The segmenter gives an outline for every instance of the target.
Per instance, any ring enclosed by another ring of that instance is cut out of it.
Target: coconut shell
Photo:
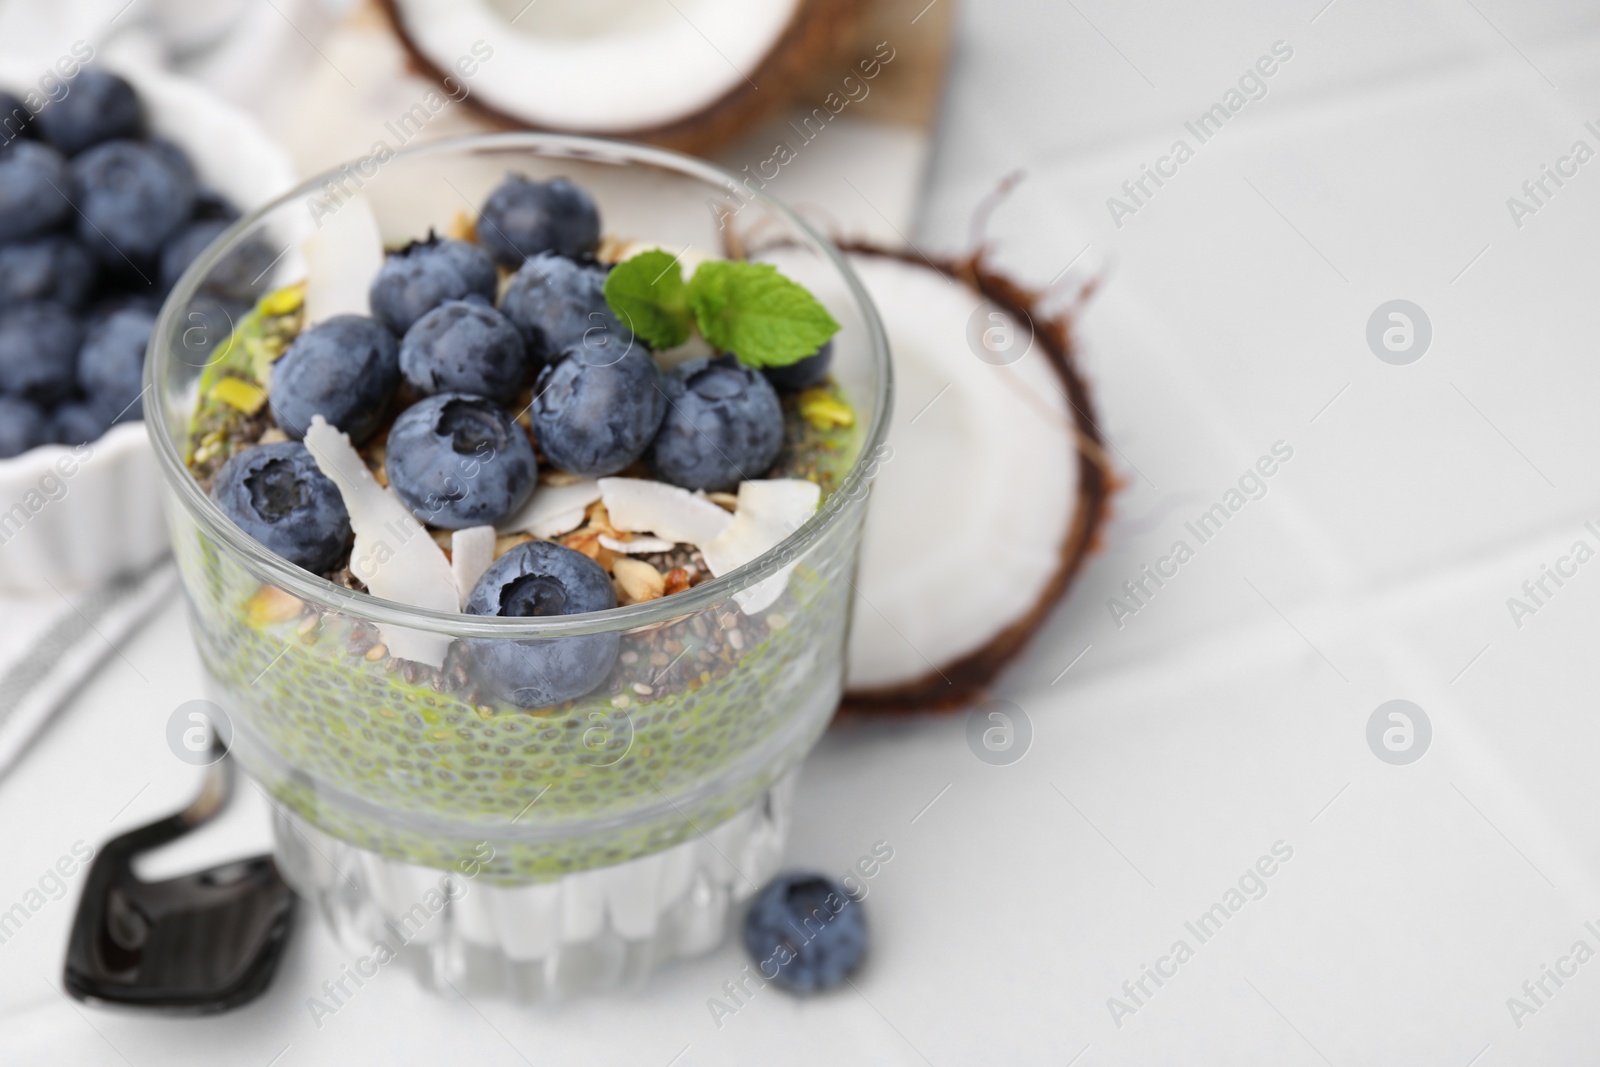
[[[808,85],[810,72],[835,60],[853,40],[862,15],[858,0],[801,0],[792,19],[759,65],[716,101],[697,112],[666,124],[602,133],[607,138],[645,142],[693,154],[707,155],[730,143],[764,119],[788,107]],[[419,48],[411,30],[404,24],[398,0],[378,0],[415,71],[442,86],[447,74]],[[510,130],[530,129],[581,135],[593,132],[582,128],[539,126],[487,104],[474,93],[463,100],[463,105],[493,126]]]
[[[1072,310],[1049,316],[1037,312],[1043,293],[1022,286],[986,266],[983,248],[963,260],[929,260],[917,254],[847,243],[842,246],[847,253],[889,257],[937,270],[975,290],[1017,320],[1032,322],[1036,342],[1059,377],[1073,410],[1079,471],[1077,501],[1073,521],[1062,542],[1058,565],[1030,610],[1004,628],[982,647],[915,680],[895,686],[847,691],[841,705],[841,715],[889,715],[934,710],[953,710],[977,704],[1000,671],[1018,656],[1065,594],[1087,555],[1095,549],[1116,483],[1086,383],[1076,367],[1071,334]]]

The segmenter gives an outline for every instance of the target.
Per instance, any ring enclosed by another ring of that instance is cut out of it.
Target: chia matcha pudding
[[[273,799],[290,877],[338,897],[366,871],[365,895],[384,897],[373,869],[426,869],[479,885],[503,928],[479,937],[506,953],[508,894],[560,885],[566,911],[586,892],[612,931],[648,943],[655,919],[715,889],[724,909],[770,874],[778,857],[783,786],[836,707],[866,486],[860,456],[881,438],[887,381],[878,323],[837,254],[779,206],[762,200],[751,213],[816,258],[805,284],[759,261],[727,217],[698,206],[658,244],[636,216],[658,187],[664,203],[690,204],[724,181],[706,166],[666,153],[586,141],[611,161],[572,158],[569,139],[506,135],[416,151],[481,194],[405,234],[415,198],[401,211],[373,190],[343,210],[371,212],[383,234],[381,258],[296,256],[198,369],[176,354],[182,326],[166,313],[152,348],[151,374],[163,407],[173,537],[214,698],[231,716],[235,753]],[[234,240],[260,240],[278,212],[304,211],[314,185],[271,208]],[[365,264],[364,301],[326,299]],[[644,870],[630,919],[616,887]],[[692,854],[691,870],[668,878],[661,863]],[[611,890],[579,890],[584,875],[610,877]],[[403,185],[408,153],[381,180]],[[404,912],[404,893],[376,911]],[[683,935],[656,956],[688,949]]]

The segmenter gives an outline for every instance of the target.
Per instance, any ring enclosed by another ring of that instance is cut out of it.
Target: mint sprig
[[[688,339],[692,323],[687,291],[680,266],[675,258],[664,250],[645,251],[616,265],[607,275],[603,291],[609,305],[618,318],[653,349],[662,350],[677,347]]]
[[[655,350],[677,347],[688,339],[691,322],[713,348],[734,354],[745,365],[758,368],[787,366],[813,354],[841,327],[808,290],[779,273],[773,265],[738,261],[714,260],[703,262],[685,285],[678,262],[664,251],[645,251],[613,267],[603,289],[611,309]]]

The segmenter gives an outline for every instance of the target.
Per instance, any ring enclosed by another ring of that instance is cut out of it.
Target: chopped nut
[[[615,538],[626,540],[631,539],[632,535],[615,529],[609,522],[609,513],[603,502],[597,501],[587,511],[588,524],[600,533]]]
[[[665,593],[665,580],[663,575],[647,562],[625,556],[618,556],[613,563],[613,573],[617,583],[629,602],[640,602],[660,598]]]
[[[601,551],[599,541],[599,533],[586,526],[562,538],[560,543],[566,547],[582,553],[597,561]]]
[[[289,440],[288,436],[280,427],[272,427],[263,432],[258,442],[263,445],[284,442]]]
[[[625,239],[612,235],[607,234],[602,236],[596,255],[601,262],[608,263],[620,262],[630,250],[632,243],[631,239]]]
[[[389,654],[385,644],[380,643],[368,649],[364,656],[365,660],[375,662],[383,659]]]
[[[476,220],[464,210],[458,209],[454,214],[447,229],[448,236],[457,240],[469,242],[476,242]]]
[[[564,471],[553,469],[546,469],[541,471],[539,480],[543,484],[557,487],[575,484],[582,480],[579,476]]]
[[[303,305],[305,292],[304,282],[269,293],[260,301],[259,309],[264,316],[279,316],[288,314],[297,310]]]
[[[262,586],[247,602],[247,618],[251,625],[257,626],[287,621],[298,616],[304,608],[303,601],[274,586]]]
[[[494,555],[496,559],[511,549],[521,544],[534,539],[526,533],[517,533],[497,538],[494,550]]]
[[[212,397],[248,415],[254,415],[266,404],[268,397],[266,391],[254,384],[243,379],[229,376],[221,378],[211,389]]]
[[[684,567],[677,567],[669,571],[664,580],[664,596],[684,591],[690,587],[689,573]]]
[[[737,505],[737,496],[731,493],[723,492],[713,492],[707,494],[707,499],[730,512],[736,511]]]
[[[805,390],[799,395],[798,404],[800,412],[815,429],[822,431],[838,427],[849,427],[855,423],[855,415],[851,408],[833,396],[825,386]]]

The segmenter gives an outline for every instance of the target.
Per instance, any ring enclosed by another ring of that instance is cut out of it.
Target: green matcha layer
[[[798,562],[779,601],[751,618],[730,600],[621,636],[620,654],[608,678],[587,696],[555,707],[529,710],[496,701],[479,683],[458,641],[439,670],[389,656],[376,627],[337,610],[346,602],[330,591],[328,607],[309,604],[266,584],[193,525],[176,531],[177,554],[191,599],[197,641],[221,703],[235,718],[236,753],[282,804],[319,828],[356,846],[420,865],[449,868],[487,840],[495,849],[486,874],[499,881],[542,879],[647,855],[708,829],[756,801],[778,776],[798,762],[824,728],[837,700],[855,545],[865,501],[852,499],[839,519]],[[203,486],[228,457],[272,429],[264,401],[267,372],[301,327],[298,290],[271,293],[243,320],[202,375],[186,460]],[[795,408],[773,477],[807,477],[832,491],[854,461],[860,433],[840,391],[832,385],[784,399]]]

